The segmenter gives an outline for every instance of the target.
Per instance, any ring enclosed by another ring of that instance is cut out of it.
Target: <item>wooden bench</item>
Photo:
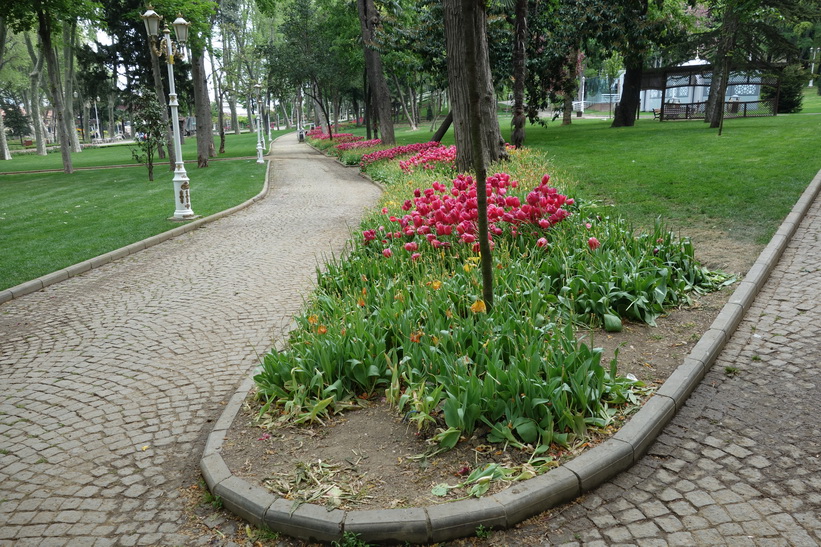
[[[661,110],[659,109],[652,109],[653,117],[655,119],[659,119],[660,121],[661,115]]]

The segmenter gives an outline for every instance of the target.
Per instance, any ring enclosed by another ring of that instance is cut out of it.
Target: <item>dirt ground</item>
[[[518,450],[487,444],[480,435],[458,445],[455,449],[433,457],[419,457],[431,448],[416,432],[415,426],[407,423],[383,402],[375,401],[370,407],[336,417],[324,426],[262,430],[253,423],[253,404],[246,405],[227,434],[222,453],[229,468],[237,475],[294,499],[324,505],[358,509],[408,507],[451,501],[468,495],[465,487],[442,489],[434,496],[433,488],[443,483],[453,486],[460,484],[471,471],[491,462],[512,466],[523,464],[527,457]],[[730,287],[721,291],[693,298],[692,306],[672,310],[653,327],[627,323],[621,333],[587,332],[582,334],[587,344],[604,349],[603,363],[609,362],[614,350],[619,347],[618,363],[621,374],[632,374],[649,385],[659,387],[680,363],[710,325],[734,289]],[[272,545],[305,545],[300,541],[286,538],[273,539],[248,527],[222,511],[217,511],[202,503],[201,486],[193,485],[191,499],[192,531],[202,539],[211,536],[207,544]],[[760,246],[732,241],[723,234],[704,231],[692,235],[699,259],[706,267],[740,275],[747,271],[761,250]],[[611,431],[583,445],[552,453],[559,462],[570,458]],[[500,532],[494,532],[495,541],[504,543]],[[534,538],[543,537],[538,529],[533,529]],[[492,488],[500,489],[507,485],[501,481]],[[519,532],[515,542],[523,541]]]

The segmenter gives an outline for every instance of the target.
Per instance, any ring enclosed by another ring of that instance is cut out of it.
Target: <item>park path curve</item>
[[[381,190],[357,174],[297,142],[295,133],[273,142],[268,196],[248,208],[163,243],[45,289],[0,305],[0,545],[186,545],[192,539],[182,534],[184,524],[183,477],[195,476],[203,442],[226,402],[266,350],[290,329],[291,321],[314,282],[317,264],[332,253],[338,254],[365,210],[377,203]]]

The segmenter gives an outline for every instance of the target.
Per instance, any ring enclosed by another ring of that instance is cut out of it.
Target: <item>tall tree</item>
[[[357,0],[359,16],[361,26],[368,85],[370,89],[371,99],[379,124],[382,142],[386,144],[394,144],[395,140],[391,108],[391,100],[384,74],[381,57],[375,37],[380,21],[379,12],[375,9],[373,0]]]
[[[804,20],[819,20],[819,7],[817,3],[809,3],[799,0],[716,0],[707,4],[715,24],[712,29],[695,37],[705,50],[713,65],[712,83],[707,103],[705,120],[715,129],[720,125],[730,73],[735,70],[770,68],[776,62],[791,61],[797,59],[798,49],[783,32],[784,27],[794,25]]]
[[[487,17],[483,0],[443,0],[447,53],[447,62],[457,150],[457,168],[463,171],[472,167],[476,175],[477,205],[477,234],[481,256],[482,290],[484,304],[489,312],[493,305],[493,276],[492,257],[488,233],[486,180],[488,163],[498,160],[505,155],[504,146],[496,114],[496,101],[491,75],[486,34]]]
[[[92,3],[81,0],[7,0],[5,9],[9,24],[14,30],[26,30],[36,26],[41,48],[45,57],[49,75],[49,90],[60,136],[60,145],[63,168],[66,173],[73,173],[71,151],[71,137],[67,131],[68,124],[64,121],[64,99],[61,92],[60,77],[60,68],[53,38],[55,31],[59,29],[61,21],[74,21],[81,17],[89,17],[95,7]]]
[[[63,88],[62,93],[65,98],[64,105],[65,110],[64,115],[64,120],[67,125],[66,130],[71,139],[71,145],[73,153],[78,153],[82,151],[77,132],[75,129],[74,100],[75,58],[75,52],[77,41],[77,19],[64,22],[62,29],[63,43]]]
[[[526,60],[527,40],[528,32],[527,28],[528,0],[516,0],[514,20],[513,61],[513,111],[511,143],[518,149],[523,145],[525,138],[525,125],[526,119],[524,106],[525,84],[527,73]]]
[[[32,69],[29,75],[29,99],[28,108],[31,114],[36,146],[37,155],[46,156],[47,154],[45,138],[41,113],[41,92],[40,90],[44,58],[42,50],[36,52],[29,33],[25,33],[25,38],[27,50],[31,61]]]
[[[474,155],[479,153],[485,165],[498,160],[506,155],[497,115],[496,99],[488,52],[486,11],[482,0],[443,0],[449,88],[457,153],[457,168],[464,171],[474,166],[476,159]],[[471,143],[471,116],[478,117],[478,127],[481,138],[480,146],[475,150]],[[469,72],[469,66],[475,66],[475,74]],[[471,97],[474,92],[476,96],[474,102]],[[475,112],[471,112],[472,105],[476,107]]]
[[[0,113],[0,160],[11,160],[12,158],[7,142],[4,122],[2,113]],[[4,59],[8,34],[8,31],[4,15],[0,15],[0,68],[1,70],[4,64]]]

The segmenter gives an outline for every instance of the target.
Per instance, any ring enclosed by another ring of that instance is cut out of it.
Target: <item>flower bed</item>
[[[402,170],[408,173],[411,173],[418,167],[429,170],[433,170],[439,168],[444,168],[455,173],[456,167],[456,147],[453,145],[449,146],[440,146],[427,149],[422,151],[405,161],[400,161],[399,165]]]
[[[393,159],[399,156],[419,152],[426,149],[440,146],[439,142],[432,141],[425,143],[418,143],[407,145],[399,146],[364,155],[361,160],[360,164],[363,167],[376,162]]]
[[[624,221],[603,216],[595,206],[569,197],[550,186],[548,176],[534,176],[534,158],[516,151],[502,173],[491,176],[487,181],[489,234],[494,245],[494,306],[489,310],[484,301],[476,242],[477,202],[475,180],[463,174],[444,185],[426,172],[407,173],[394,164],[396,182],[387,188],[383,208],[363,222],[362,237],[352,241],[344,260],[334,260],[319,277],[317,289],[292,333],[288,349],[266,355],[256,381],[263,414],[270,423],[317,421],[374,396],[383,396],[438,449],[448,449],[484,425],[488,442],[501,442],[541,454],[552,444],[566,445],[612,423],[616,416],[639,402],[643,386],[618,374],[615,361],[601,364],[601,352],[577,341],[574,328],[582,324],[619,331],[624,319],[652,323],[666,308],[687,302],[690,292],[716,289],[723,279],[697,265],[690,241],[677,239],[659,223],[650,233],[637,235]]]

